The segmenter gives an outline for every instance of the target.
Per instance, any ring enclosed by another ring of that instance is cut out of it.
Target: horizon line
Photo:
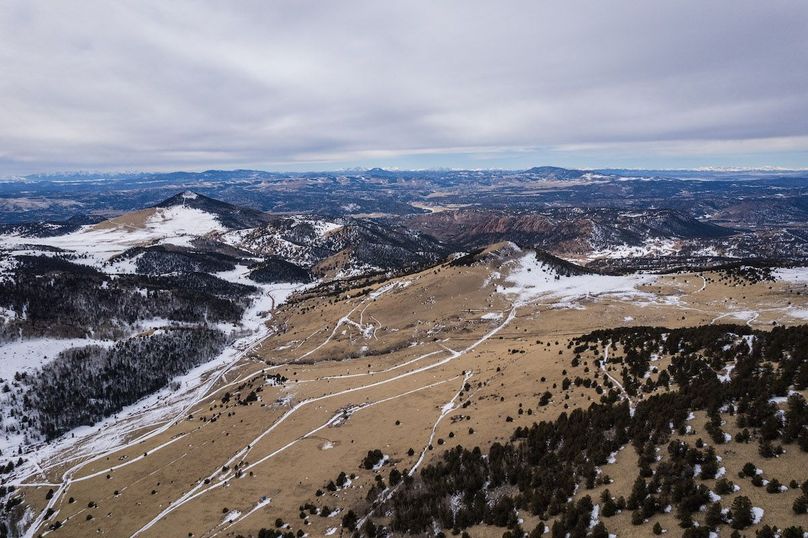
[[[598,167],[573,167],[541,164],[529,167],[508,168],[504,167],[473,168],[467,167],[440,167],[408,168],[379,166],[312,169],[295,171],[291,170],[246,167],[226,168],[210,168],[197,170],[189,169],[158,169],[154,170],[136,169],[97,170],[87,169],[64,170],[48,172],[33,172],[26,174],[16,174],[0,178],[0,181],[9,181],[50,177],[92,175],[117,175],[156,174],[165,175],[175,173],[200,174],[211,172],[258,172],[297,175],[321,173],[367,172],[377,170],[388,172],[525,172],[537,168],[553,168],[565,170],[588,172],[630,171],[635,172],[703,172],[720,173],[761,172],[780,173],[808,171],[808,167],[784,167],[775,165],[759,166],[720,166],[680,167],[618,167],[614,166]]]

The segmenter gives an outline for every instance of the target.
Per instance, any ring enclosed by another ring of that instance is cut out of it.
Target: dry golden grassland
[[[386,481],[390,468],[406,469],[425,464],[450,445],[487,447],[494,441],[508,439],[513,430],[598,400],[593,390],[573,387],[565,400],[559,384],[570,367],[569,339],[600,328],[640,325],[680,327],[719,322],[746,323],[756,328],[801,322],[790,315],[789,305],[804,307],[807,300],[798,286],[781,282],[740,286],[718,281],[715,275],[683,274],[663,276],[642,288],[658,297],[653,303],[604,296],[584,298],[564,308],[535,304],[514,307],[513,298],[497,292],[488,265],[465,267],[443,266],[374,286],[372,293],[316,297],[281,307],[270,322],[278,331],[259,345],[191,410],[187,417],[148,441],[113,453],[76,471],[55,507],[62,526],[53,536],[85,537],[89,535],[171,537],[254,536],[261,527],[274,527],[277,517],[314,537],[340,526],[341,512],[332,517],[308,516],[306,526],[299,517],[299,507],[308,502],[344,511],[352,507],[361,517],[376,472],[359,467],[367,451],[379,448],[389,459],[381,470]],[[772,496],[735,477],[746,460],[758,461],[754,445],[730,443],[719,448],[729,478],[742,485],[742,492],[767,511],[763,520],[808,525],[805,516],[794,517],[790,509],[795,491]],[[604,471],[616,480],[608,486],[614,495],[628,495],[636,472],[636,455],[629,446]],[[804,456],[792,448],[783,457],[761,464],[768,478],[808,480]],[[618,536],[637,536],[626,512],[605,522]],[[51,486],[25,487],[26,501],[40,510]],[[348,486],[332,493],[324,487],[342,471],[355,477]],[[63,472],[78,461],[50,468],[41,481],[59,483]],[[703,414],[691,421],[697,433],[687,436],[689,443],[703,436]],[[471,536],[501,536],[503,529],[472,528]],[[673,535],[680,535],[671,514],[658,518]],[[547,389],[555,394],[549,406],[539,407],[536,400]],[[267,381],[270,374],[280,374],[289,380],[277,386]],[[255,389],[258,400],[246,405],[237,403]],[[460,391],[470,403],[461,408]]]

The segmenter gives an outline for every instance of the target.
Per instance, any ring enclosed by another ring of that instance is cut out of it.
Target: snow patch
[[[380,461],[375,464],[372,469],[373,470],[375,471],[381,469],[389,460],[389,456],[385,454]]]
[[[776,279],[788,282],[797,283],[808,283],[808,267],[793,267],[791,268],[780,268],[773,271],[772,274]]]
[[[506,286],[497,288],[501,293],[516,297],[515,304],[520,305],[528,304],[542,297],[556,299],[561,306],[572,306],[578,300],[605,295],[627,298],[643,298],[650,302],[656,298],[650,293],[638,291],[637,287],[654,281],[656,277],[649,275],[628,275],[624,276],[588,275],[563,276],[543,261],[539,260],[535,252],[531,252],[512,262],[513,266],[505,279]]]
[[[228,512],[222,522],[222,524],[228,524],[233,522],[238,519],[241,515],[241,512],[236,510],[231,510],[233,511]]]
[[[593,508],[590,518],[589,528],[592,528],[596,526],[599,522],[599,518],[600,506],[596,504]]]
[[[39,368],[53,359],[61,352],[73,348],[94,345],[109,347],[113,345],[114,341],[76,338],[70,339],[42,338],[36,338],[10,342],[0,345],[0,378],[7,380],[13,378],[16,372],[32,371]]]
[[[386,284],[375,291],[368,294],[371,299],[375,299],[386,293],[393,291],[397,289],[403,289],[408,287],[412,282],[408,280],[400,280],[390,283]]]

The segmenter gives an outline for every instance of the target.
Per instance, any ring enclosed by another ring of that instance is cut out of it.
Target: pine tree
[[[357,517],[353,510],[349,510],[342,518],[342,526],[352,531],[356,529]]]
[[[633,485],[632,492],[627,501],[626,506],[627,508],[632,510],[637,509],[642,501],[644,500],[647,495],[647,487],[645,481],[640,477],[638,477]]]
[[[601,508],[601,512],[602,516],[607,518],[612,517],[617,513],[617,506],[612,497],[610,495],[603,503]]]
[[[712,529],[716,530],[718,526],[723,523],[722,508],[720,502],[713,502],[708,508],[705,517],[705,524]]]
[[[795,500],[792,506],[793,512],[796,514],[804,514],[808,513],[808,499],[805,495],[801,495]]]
[[[731,509],[732,521],[732,527],[735,529],[743,529],[753,524],[754,518],[752,511],[752,504],[748,497],[744,496],[739,496],[734,499]]]
[[[600,522],[594,526],[591,531],[590,538],[609,538],[609,533],[607,529],[603,523]]]

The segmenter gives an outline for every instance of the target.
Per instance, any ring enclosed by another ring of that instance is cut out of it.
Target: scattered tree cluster
[[[390,531],[421,534],[435,528],[452,529],[454,535],[480,523],[508,528],[509,536],[526,536],[518,522],[517,510],[538,516],[542,523],[530,535],[539,536],[547,526],[553,537],[605,535],[607,521],[591,526],[592,501],[587,495],[571,502],[580,488],[591,489],[609,479],[599,471],[613,452],[630,443],[638,455],[638,473],[630,497],[615,499],[607,492],[602,495],[600,516],[607,520],[619,510],[630,510],[632,523],[642,525],[671,506],[686,536],[702,536],[724,524],[742,530],[754,522],[753,506],[747,497],[738,494],[725,509],[702,481],[715,478],[714,492],[722,496],[735,492],[735,486],[726,478],[714,448],[699,439],[694,446],[673,437],[686,432],[689,417],[694,410],[708,413],[707,431],[714,445],[727,441],[721,425],[731,415],[743,432],[741,442],[757,438],[764,458],[777,453],[781,444],[793,443],[808,452],[808,404],[796,391],[808,388],[808,326],[776,327],[770,332],[755,331],[745,326],[726,325],[679,329],[644,327],[597,331],[571,342],[575,366],[581,365],[583,354],[593,354],[596,360],[604,360],[598,351],[610,346],[609,366],[620,368],[630,394],[644,394],[634,400],[634,409],[613,389],[603,394],[601,403],[563,413],[557,419],[517,428],[508,443],[494,443],[485,454],[480,448],[453,447],[414,477],[406,476],[387,504]],[[647,379],[655,355],[667,355],[671,360],[647,389],[643,379]],[[795,513],[808,513],[808,494],[802,494],[793,505]],[[780,412],[771,399],[790,395],[785,412]],[[774,478],[768,482],[773,495],[784,488]],[[704,511],[705,526],[695,526],[693,516]],[[657,521],[654,531],[663,532]]]

